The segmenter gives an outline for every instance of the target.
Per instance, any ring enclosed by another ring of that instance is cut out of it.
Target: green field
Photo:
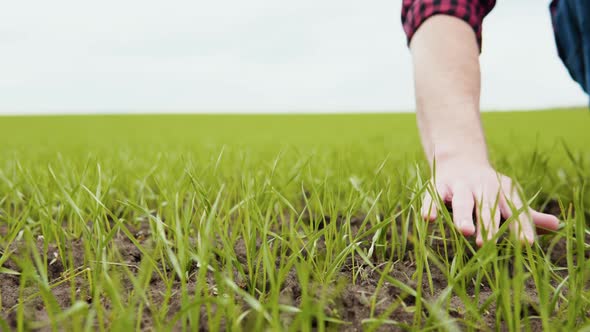
[[[418,330],[573,330],[590,326],[590,263],[589,256],[590,186],[590,112],[586,109],[535,112],[488,113],[483,116],[492,160],[497,170],[518,180],[534,208],[557,214],[563,224],[559,232],[540,236],[533,247],[518,245],[505,231],[498,244],[488,243],[480,248],[454,231],[450,214],[445,211],[433,225],[419,218],[420,201],[430,174],[421,150],[414,114],[316,115],[208,115],[0,117],[0,330],[94,331],[169,330],[295,331]]]

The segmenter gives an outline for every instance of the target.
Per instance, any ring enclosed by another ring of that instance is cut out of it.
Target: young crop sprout
[[[403,67],[413,67],[416,114],[233,114],[0,116],[0,331],[98,331],[102,332],[161,331],[351,331],[590,331],[590,114],[587,107],[534,111],[492,112],[480,115],[481,74],[479,57],[484,45],[483,20],[494,8],[496,0],[413,0],[391,1],[231,1],[186,1],[165,7],[164,1],[106,1],[38,1],[34,7],[23,1],[4,1],[0,17],[0,111],[17,112],[19,99],[46,110],[63,94],[57,105],[94,110],[129,99],[153,109],[193,109],[183,101],[198,102],[204,111],[233,105],[246,112],[298,106],[303,98],[315,106],[349,105],[362,112],[372,105],[390,105],[392,88],[380,79],[404,79],[386,63],[400,52],[390,52],[390,5],[400,8],[407,44],[398,39],[398,50],[412,53]],[[506,38],[522,47],[506,43],[506,55],[488,61],[508,75],[494,75],[520,89],[509,93],[520,102],[524,89],[540,97],[539,87],[548,87],[582,103],[587,96],[572,83],[569,87],[545,77],[513,77],[507,68],[508,56],[517,53],[533,75],[544,70],[527,34],[539,33],[543,44],[554,40],[543,34],[552,28],[547,19],[529,25],[540,1],[504,1],[507,13],[512,7],[518,24],[504,24]],[[550,10],[558,52],[573,79],[588,93],[590,81],[590,0],[553,0]],[[258,99],[265,108],[249,108]],[[381,62],[373,56],[390,57]]]

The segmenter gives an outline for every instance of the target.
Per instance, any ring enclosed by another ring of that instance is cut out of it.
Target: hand
[[[466,158],[454,158],[436,163],[436,179],[432,180],[438,194],[445,204],[451,203],[453,214],[453,221],[458,230],[465,236],[471,236],[476,233],[476,243],[480,248],[486,240],[492,239],[499,229],[501,216],[508,220],[515,212],[520,214],[509,224],[510,230],[516,234],[521,241],[531,244],[535,241],[535,232],[533,225],[541,229],[557,230],[560,222],[555,216],[539,212],[527,207],[523,208],[524,204],[517,189],[516,183],[508,177],[498,173],[486,162],[474,162]],[[437,207],[428,191],[423,199],[422,214],[423,218],[433,222],[437,217]],[[474,208],[476,212],[476,228],[472,217]]]

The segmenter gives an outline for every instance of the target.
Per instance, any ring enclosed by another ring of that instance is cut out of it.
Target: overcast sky
[[[273,1],[269,0],[229,1],[52,1],[39,2],[7,1],[0,4],[0,113],[173,112],[206,112],[375,111],[411,111],[414,107],[411,61],[400,22],[400,0],[327,0]],[[498,0],[497,8],[489,17],[484,28],[484,52],[481,58],[483,75],[482,108],[487,109],[511,109],[582,105],[588,101],[578,86],[572,82],[556,55],[546,1],[530,0]]]

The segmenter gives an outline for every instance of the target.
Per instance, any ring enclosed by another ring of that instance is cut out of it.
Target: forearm
[[[483,18],[494,5],[495,0],[460,1],[403,0],[404,8],[402,17],[413,57],[418,124],[425,152],[432,167],[436,160],[436,174],[431,180],[435,192],[427,190],[424,195],[421,212],[424,219],[434,221],[442,207],[438,198],[445,204],[451,204],[453,222],[461,233],[467,236],[476,234],[476,244],[481,247],[485,241],[497,239],[501,218],[513,220],[508,226],[521,241],[530,244],[535,240],[534,225],[544,229],[557,230],[559,226],[558,218],[529,209],[512,179],[497,172],[489,164],[486,145],[479,113],[480,85],[479,49],[478,44]],[[480,15],[451,17],[442,15],[458,14],[457,8],[462,8],[462,12],[475,13]],[[455,10],[441,14],[442,2]],[[474,211],[476,220],[474,226],[473,217]]]
[[[487,149],[481,124],[479,110],[480,86],[479,49],[473,30],[464,22],[454,17],[438,15],[425,22],[415,34],[410,45],[413,58],[418,126],[426,155],[432,166],[434,158],[438,161],[457,158],[476,163],[488,163]]]

